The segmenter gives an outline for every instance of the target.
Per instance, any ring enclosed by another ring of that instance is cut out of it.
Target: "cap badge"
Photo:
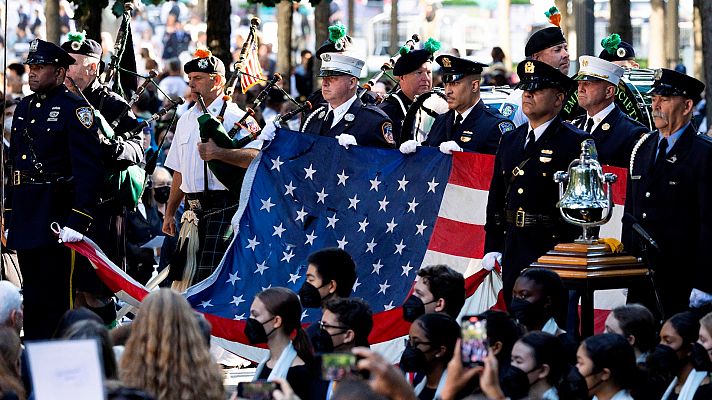
[[[583,59],[581,62],[581,67],[587,67],[589,63],[588,59]]]
[[[201,69],[207,69],[208,67],[208,60],[204,58],[198,61],[198,67]]]
[[[656,80],[660,80],[662,77],[663,72],[662,69],[657,69],[655,72],[654,79]]]
[[[447,57],[443,57],[445,58],[442,58],[443,67],[447,68],[451,68],[452,66],[450,59]]]
[[[30,45],[29,52],[35,52],[37,51],[39,42],[38,39],[36,39],[32,41]]]
[[[353,114],[349,113],[348,113],[344,116],[344,120],[348,121],[346,122],[350,122],[354,121],[355,116]]]
[[[617,56],[620,57],[625,57],[626,55],[626,50],[623,48],[618,48],[616,52]]]
[[[78,51],[81,47],[82,43],[80,42],[75,41],[71,43],[71,47],[74,51]]]
[[[323,61],[328,62],[332,61],[331,60],[331,56],[328,54],[323,54],[322,57]]]
[[[606,131],[610,129],[610,124],[606,123],[605,123],[601,126],[602,130]]]
[[[528,61],[525,65],[525,73],[530,74],[534,73],[535,67],[533,63],[534,62]]]

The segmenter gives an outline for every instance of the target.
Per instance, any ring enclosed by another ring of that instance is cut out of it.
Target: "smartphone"
[[[485,357],[488,355],[488,346],[486,326],[487,321],[483,318],[475,316],[464,316],[461,321],[461,352],[463,365],[470,367],[477,365],[483,365]]]
[[[341,380],[348,375],[353,374],[356,370],[356,363],[357,359],[355,355],[351,353],[322,353],[319,357],[321,363],[322,379],[329,381],[337,381]]]
[[[237,388],[237,393],[238,397],[251,400],[272,400],[274,391],[281,388],[277,382],[273,382],[262,380],[252,382],[239,382]]]

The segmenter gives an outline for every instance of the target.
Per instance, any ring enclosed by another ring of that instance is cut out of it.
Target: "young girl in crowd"
[[[657,341],[656,334],[656,324],[653,315],[645,306],[638,304],[628,304],[614,308],[605,321],[605,332],[618,334],[623,336],[633,346],[636,357],[636,361],[639,366],[644,367],[650,353],[654,348]]]
[[[287,288],[276,287],[264,290],[257,295],[250,308],[250,317],[246,324],[244,333],[251,345],[267,343],[269,354],[258,366],[255,375],[255,380],[273,380],[277,378],[286,378],[296,394],[302,399],[310,399],[310,390],[315,384],[317,377],[316,369],[313,365],[313,353],[311,345],[307,336],[301,325],[302,308],[299,299],[295,293]]]
[[[456,321],[447,314],[439,313],[430,313],[421,316],[411,324],[408,340],[400,361],[401,368],[407,372],[417,372],[424,375],[423,379],[415,384],[415,393],[420,400],[429,400],[440,398],[440,393],[447,378],[447,365],[453,355],[454,348],[460,335],[460,328]]]
[[[577,367],[580,374],[585,378],[589,394],[595,400],[632,400],[630,389],[636,386],[639,379],[639,374],[633,349],[625,338],[616,334],[602,334],[587,338],[580,346],[577,353]]]

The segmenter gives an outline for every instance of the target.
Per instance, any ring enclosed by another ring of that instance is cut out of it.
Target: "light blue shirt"
[[[666,155],[668,154],[682,134],[691,122],[689,122],[677,131],[672,134],[667,138],[668,144],[666,151]],[[656,150],[656,160],[659,150],[659,145],[663,138],[663,134],[659,133],[658,138],[658,150]]]

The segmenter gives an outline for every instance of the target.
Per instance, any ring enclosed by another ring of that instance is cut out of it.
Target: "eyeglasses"
[[[404,343],[407,347],[409,345],[410,347],[415,348],[421,345],[425,345],[429,346],[433,343],[430,342],[422,341],[414,341],[412,338],[408,337],[404,339]]]
[[[342,326],[330,325],[323,322],[324,321],[319,321],[318,325],[320,329],[325,329],[329,328],[338,329],[342,331],[342,332],[347,330],[350,329],[350,328]]]

